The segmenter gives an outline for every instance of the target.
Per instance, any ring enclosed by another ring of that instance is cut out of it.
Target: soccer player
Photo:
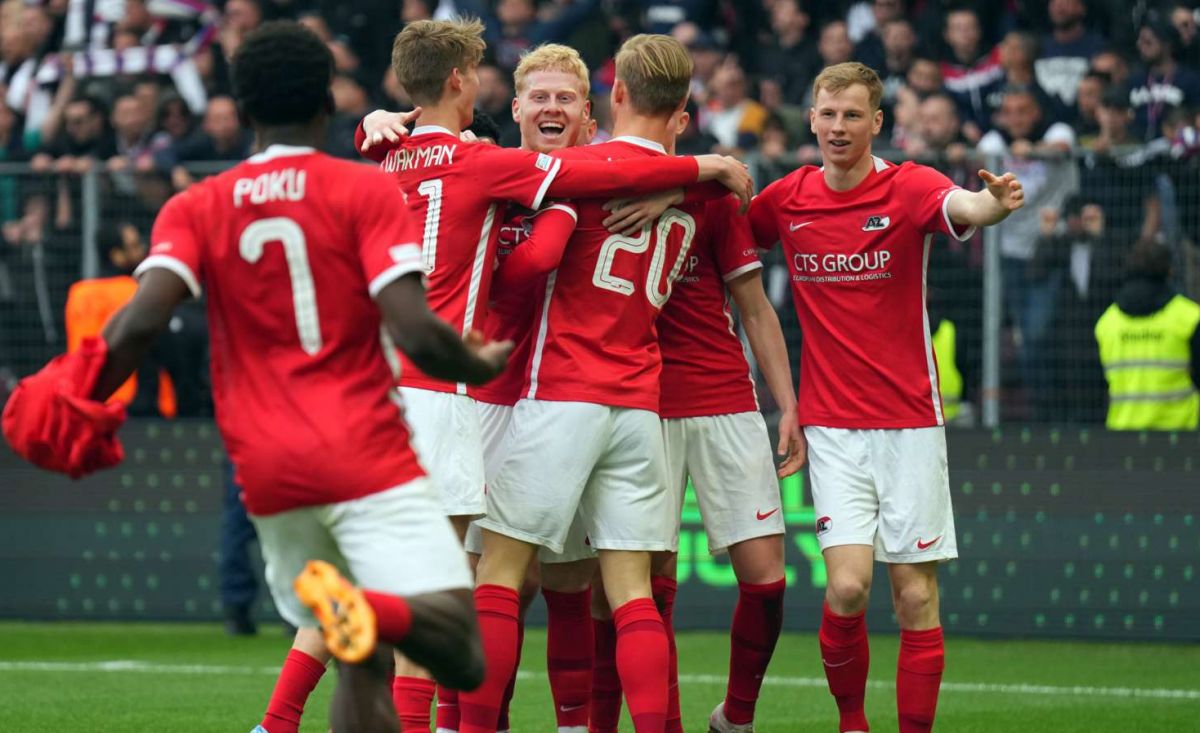
[[[368,154],[381,162],[381,169],[395,174],[412,215],[423,224],[422,253],[430,304],[434,312],[466,333],[486,321],[497,239],[506,203],[514,202],[536,211],[548,196],[606,196],[629,192],[651,192],[704,180],[719,180],[748,198],[749,180],[740,162],[718,156],[647,158],[616,163],[601,159],[568,160],[534,152],[460,142],[459,134],[470,121],[479,86],[477,68],[485,47],[479,21],[419,21],[406,25],[393,42],[392,68],[421,113],[421,124],[399,142],[371,148]],[[484,465],[478,411],[464,384],[433,378],[402,357],[400,383],[419,456],[432,471],[446,512],[462,537],[470,520],[484,514]],[[398,686],[417,690],[421,671],[400,660],[397,670]],[[356,140],[360,150],[366,134],[360,126]]]
[[[931,730],[944,662],[944,646],[938,608],[937,563],[957,556],[947,470],[943,412],[926,308],[926,269],[933,234],[943,233],[965,240],[978,226],[994,225],[1024,204],[1022,186],[1010,172],[1000,176],[980,170],[986,189],[968,193],[931,168],[910,163],[897,166],[871,155],[872,138],[880,131],[882,85],[874,70],[856,62],[826,67],[814,81],[810,125],[818,140],[824,166],[806,166],[767,187],[755,199],[749,216],[759,246],[783,244],[791,274],[795,303],[803,334],[798,413],[807,441],[817,531],[829,577],[819,638],[827,679],[840,711],[840,731],[868,731],[863,705],[869,657],[864,619],[875,560],[887,563],[901,636],[897,681],[897,702],[901,733]]]
[[[552,272],[543,291],[523,394],[514,410],[503,460],[488,488],[488,515],[478,522],[483,531],[483,554],[477,569],[476,599],[488,662],[486,682],[475,692],[460,694],[461,733],[495,732],[498,706],[516,663],[518,627],[518,590],[538,546],[560,552],[577,511],[581,515],[591,545],[596,548],[617,630],[617,664],[637,732],[662,732],[666,716],[668,640],[650,593],[650,552],[672,549],[671,501],[667,493],[661,431],[657,415],[660,359],[654,322],[686,260],[702,205],[668,210],[656,224],[631,237],[607,232],[602,200],[580,200],[576,232],[556,261],[542,262],[539,269]],[[643,158],[664,159],[676,133],[676,118],[687,98],[692,63],[685,49],[670,37],[641,35],[628,40],[616,55],[616,80],[611,96],[616,137],[608,143],[563,151],[563,155],[611,159],[627,166]]]
[[[386,659],[394,645],[450,686],[478,685],[484,668],[470,596],[471,579],[464,554],[409,443],[379,341],[380,313],[394,342],[429,375],[480,384],[502,371],[510,344],[482,344],[476,333],[466,340],[431,313],[425,302],[420,248],[391,177],[318,153],[332,109],[329,92],[333,58],[318,37],[295,23],[271,23],[247,37],[233,61],[232,81],[240,109],[256,128],[258,155],[171,198],[155,220],[150,257],[139,267],[140,285],[132,301],[109,322],[100,341],[83,350],[67,372],[77,377],[75,397],[101,401],[123,382],[170,319],[175,305],[206,288],[213,347],[212,378],[219,426],[260,538],[270,589],[280,614],[300,629],[261,728],[270,733],[295,733],[300,711],[285,704],[297,687],[310,691],[322,674],[328,650],[344,662],[331,716],[335,731],[396,731]],[[40,379],[34,376],[10,402],[5,428],[27,421],[63,425],[69,456],[99,454],[90,427],[70,428],[102,408],[88,400],[49,421],[22,414],[22,405],[36,406]],[[56,361],[41,376],[57,391],[63,365]]]

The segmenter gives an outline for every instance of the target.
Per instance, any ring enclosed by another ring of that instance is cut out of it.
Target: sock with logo
[[[519,598],[516,590],[496,585],[485,584],[476,587],[474,594],[480,632],[486,663],[485,680],[479,688],[471,692],[461,691],[459,695],[460,733],[495,733],[504,694],[515,672],[518,650],[518,634]]]
[[[576,593],[559,592],[543,588],[541,592],[545,600],[548,614],[547,629],[547,668],[558,728],[572,728],[588,725],[588,705],[592,682],[592,662],[594,653],[593,624],[590,614],[591,589]]]
[[[273,733],[297,733],[305,703],[325,671],[325,665],[315,658],[297,649],[291,649],[286,657],[270,699],[267,710],[261,725]]]
[[[437,687],[433,681],[425,678],[408,676],[395,676],[393,680],[392,692],[393,702],[401,728],[405,733],[428,732],[430,727],[430,709]]]
[[[458,698],[459,692],[439,685],[437,689],[437,701],[435,726],[437,733],[457,733],[459,726],[459,716]]]
[[[593,623],[594,650],[593,674],[589,710],[589,733],[616,733],[618,726],[622,704],[622,686],[616,665],[617,634],[614,621],[595,619]]]
[[[677,649],[673,625],[673,613],[678,584],[674,577],[652,576],[651,583],[653,600],[662,618],[667,635],[669,655],[668,660],[668,706],[665,727],[666,733],[682,733],[678,678],[678,662]]]
[[[833,613],[826,602],[819,634],[823,664],[830,691],[836,700],[840,715],[840,731],[865,731],[869,730],[864,708],[865,691],[869,664],[869,650],[865,616],[865,612],[851,616],[841,616]]]
[[[617,637],[616,665],[632,720],[635,733],[664,733],[668,707],[669,642],[662,619],[652,598],[639,598],[628,602],[613,611]]]
[[[782,628],[785,580],[781,578],[773,583],[761,584],[739,583],[739,593],[731,627],[730,666],[724,712],[727,719],[734,724],[747,724],[752,722],[762,682]]]
[[[932,729],[944,666],[944,641],[942,627],[918,631],[901,630],[896,689],[900,733],[928,733]]]

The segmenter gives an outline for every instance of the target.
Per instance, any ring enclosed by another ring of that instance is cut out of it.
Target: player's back
[[[389,178],[375,171],[303,148],[274,147],[226,172],[202,182],[169,202],[156,223],[150,265],[167,266],[183,276],[196,292],[203,281],[210,323],[212,374],[218,423],[244,488],[249,510],[266,514],[292,507],[346,500],[401,484],[422,474],[392,395],[391,374],[380,347],[380,314],[368,291],[370,279],[378,288],[401,272],[419,269],[419,252],[411,237],[402,237],[403,217],[391,208],[401,200]]]
[[[668,209],[656,223],[631,236],[611,233],[601,223],[611,213],[603,209],[604,200],[579,200],[578,224],[557,271],[550,278],[535,331],[536,335],[525,395],[534,399],[593,402],[605,405],[657,411],[661,362],[655,321],[683,267],[703,210],[702,203]],[[660,146],[647,140],[621,137],[603,144],[564,150],[561,157],[627,159],[665,155]]]

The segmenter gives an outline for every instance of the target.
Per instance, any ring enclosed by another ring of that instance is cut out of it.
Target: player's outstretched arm
[[[389,112],[385,110],[376,110],[366,115],[357,128],[355,134],[355,145],[363,157],[378,162],[382,161],[388,150],[398,145],[410,132],[407,126],[420,116],[423,109],[419,106],[408,112]]]
[[[691,157],[659,156],[608,161],[581,160],[565,157],[555,161],[558,169],[547,190],[547,195],[558,198],[593,198],[613,196],[637,196],[690,185],[697,182],[718,181],[736,195],[746,207],[753,193],[753,183],[744,164],[732,157],[711,154]]]
[[[163,268],[151,268],[141,276],[138,288],[132,300],[113,316],[103,330],[103,337],[108,346],[107,357],[92,392],[92,399],[102,402],[118,389],[137,368],[161,332],[165,330],[176,307],[192,295],[185,281],[173,272]]]
[[[800,469],[806,461],[807,445],[797,417],[797,398],[792,384],[790,364],[786,344],[778,317],[763,288],[761,267],[737,277],[726,283],[737,306],[750,347],[775,401],[780,407],[778,454],[783,460],[778,469],[779,478],[791,475]]]
[[[513,342],[485,342],[476,331],[462,337],[449,325],[428,309],[420,273],[410,273],[395,280],[382,289],[376,297],[391,339],[424,373],[436,379],[473,384],[482,384],[498,376],[504,370]]]
[[[1007,172],[998,177],[984,168],[977,173],[986,185],[985,189],[977,192],[957,191],[951,196],[947,204],[947,213],[954,224],[961,226],[988,226],[996,224],[1024,205],[1024,192],[1020,182],[1013,173]]]

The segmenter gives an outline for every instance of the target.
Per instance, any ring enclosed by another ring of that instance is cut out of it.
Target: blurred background
[[[541,0],[226,0],[2,0],[0,9],[0,402],[20,378],[93,332],[129,297],[155,213],[170,195],[248,155],[252,141],[229,95],[228,61],[245,34],[267,19],[298,18],[326,40],[337,63],[329,153],[354,159],[353,127],[372,108],[406,109],[410,104],[388,68],[392,39],[407,21],[469,13],[485,19],[488,43],[478,104],[501,124],[504,145],[520,142],[510,112],[512,71],[524,50],[550,40],[578,47],[592,71],[593,113],[606,130],[615,49],[639,31],[674,34],[693,54],[692,125],[679,144],[682,153],[727,152],[748,161],[759,188],[820,157],[806,122],[813,77],[826,65],[855,59],[876,68],[885,82],[884,127],[874,151],[884,159],[928,162],[968,189],[979,188],[978,168],[1015,171],[1025,185],[1027,206],[1004,223],[964,242],[937,240],[929,264],[929,312],[951,424],[951,476],[964,558],[945,575],[949,631],[1200,639],[1198,434],[1139,432],[1183,425],[1126,424],[1134,433],[1105,431],[1109,393],[1094,331],[1097,320],[1136,280],[1160,293],[1200,294],[1200,2],[1136,0]],[[129,458],[121,468],[78,485],[29,469],[0,451],[0,573],[31,592],[0,596],[0,616],[31,618],[217,618],[223,614],[221,582],[252,583],[257,560],[242,558],[249,575],[223,582],[218,529],[230,509],[228,476],[211,418],[203,303],[182,307],[147,365],[123,393],[138,421],[125,430]],[[681,624],[726,625],[732,572],[707,554],[693,501],[685,519],[682,603],[713,612],[680,614]],[[784,484],[793,585],[809,589],[797,607],[818,609],[824,580],[803,476]],[[766,253],[765,281],[797,361],[801,340],[781,254]],[[269,601],[237,590],[242,616],[268,616]],[[812,628],[816,611],[788,615],[794,627]],[[243,546],[251,538],[232,536],[221,547]],[[776,411],[762,388],[763,411]]]

